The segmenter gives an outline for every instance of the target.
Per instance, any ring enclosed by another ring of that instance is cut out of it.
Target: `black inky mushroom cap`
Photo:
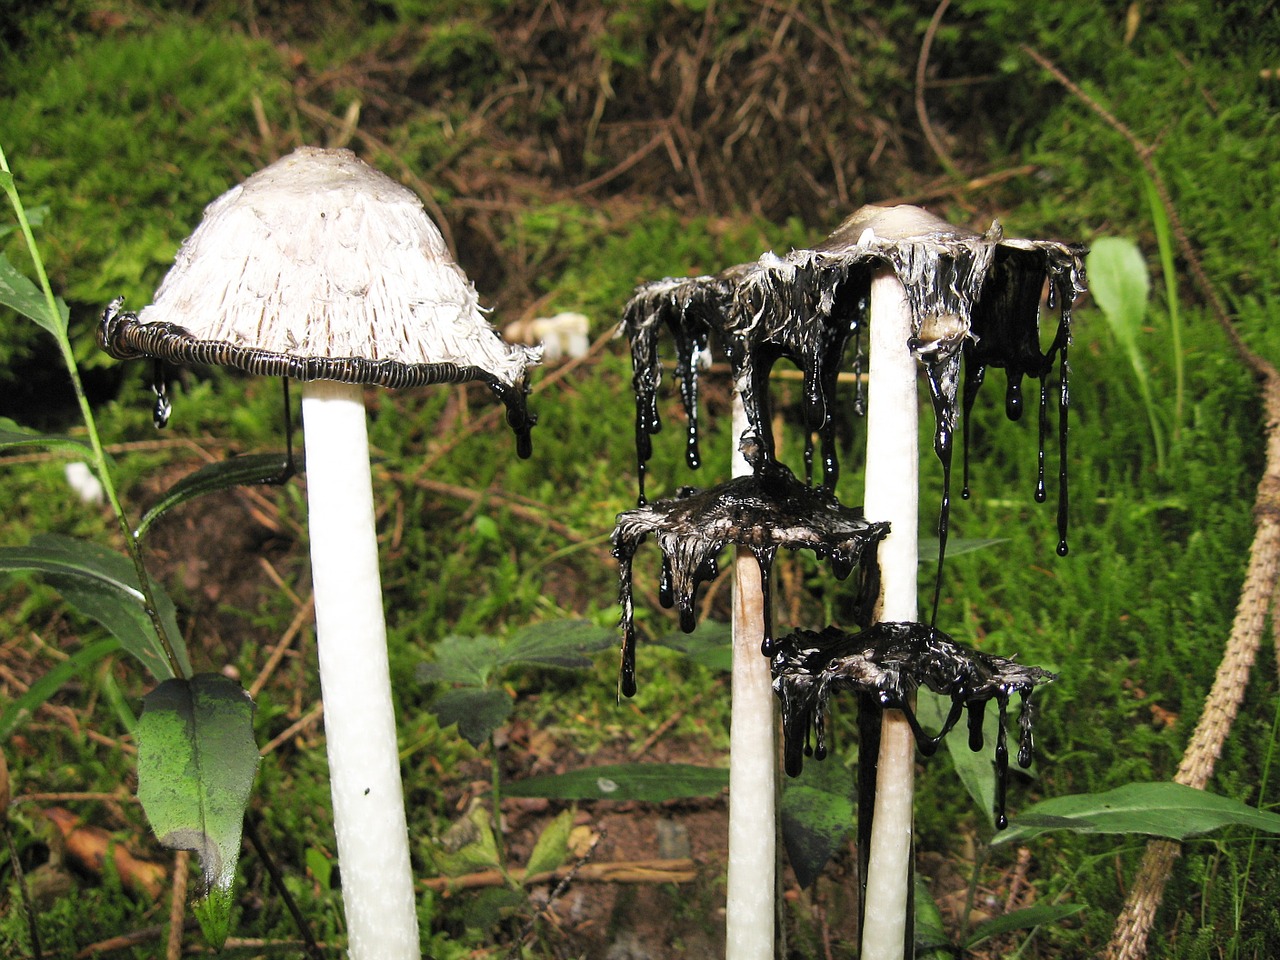
[[[800,630],[775,641],[771,667],[774,678],[774,689],[782,704],[785,768],[792,777],[800,773],[804,755],[826,756],[825,718],[832,695],[843,690],[863,695],[859,704],[905,711],[922,753],[931,754],[967,708],[970,748],[976,751],[983,747],[983,720],[986,704],[996,701],[1000,716],[996,750],[997,773],[997,822],[1003,826],[1004,787],[1008,762],[1003,719],[1010,696],[1017,694],[1021,699],[1018,762],[1026,768],[1032,761],[1034,712],[1032,694],[1035,688],[1056,679],[1055,673],[966,647],[929,625],[911,622],[881,622],[853,635],[831,626],[819,632]],[[934,735],[923,730],[911,707],[913,696],[921,686],[952,700],[952,707],[941,730]]]
[[[620,596],[624,642],[621,687],[626,695],[634,693],[634,631],[631,589],[631,564],[636,550],[652,534],[664,555],[660,600],[665,605],[678,607],[682,630],[693,631],[695,624],[694,601],[698,586],[718,575],[717,556],[731,543],[751,550],[761,568],[764,617],[764,654],[770,653],[772,645],[768,588],[770,569],[778,548],[812,550],[820,559],[829,560],[836,575],[844,580],[857,566],[862,572],[858,593],[867,606],[877,591],[875,549],[888,532],[888,523],[866,521],[860,509],[842,506],[830,492],[801,483],[785,466],[771,462],[757,473],[732,479],[704,492],[687,487],[674,498],[661,499],[618,515],[612,538],[620,572]]]
[[[946,445],[954,428],[961,348],[967,348],[972,381],[977,384],[986,366],[1006,367],[1014,387],[1025,375],[1043,377],[1066,348],[1070,305],[1084,288],[1083,247],[1051,241],[1006,239],[997,221],[984,234],[952,225],[918,207],[865,205],[814,248],[795,250],[782,257],[768,252],[756,262],[734,266],[716,275],[655,281],[640,285],[625,308],[621,329],[631,340],[637,411],[637,442],[643,503],[644,464],[650,453],[649,436],[661,429],[654,394],[662,377],[657,343],[665,325],[675,341],[682,396],[689,420],[689,460],[696,464],[697,365],[714,337],[726,354],[751,427],[770,456],[773,451],[766,384],[773,362],[784,356],[804,371],[807,426],[820,434],[829,424],[836,374],[850,340],[856,338],[865,323],[871,279],[876,270],[891,268],[903,284],[913,317],[913,347],[927,367],[939,422],[935,445]],[[1039,331],[1040,293],[1048,282],[1051,307],[1060,300],[1064,318],[1048,349],[1042,349]],[[834,484],[835,455],[828,451],[824,483]]]
[[[123,311],[119,300],[105,311],[98,335],[101,346],[118,360],[146,356],[173,362],[227,365],[255,374],[403,387],[440,382],[483,381],[507,404],[509,423],[526,436],[531,421],[525,410],[525,374],[541,352],[503,342],[483,316],[475,289],[449,254],[440,233],[413,192],[358,159],[351,151],[301,147],[211,202],[200,225],[182,247],[150,306],[136,314]]]

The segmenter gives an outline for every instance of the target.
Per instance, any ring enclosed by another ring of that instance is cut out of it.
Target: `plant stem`
[[[777,755],[775,743],[774,699],[769,661],[761,652],[764,630],[763,584],[759,565],[750,550],[741,547],[735,552],[732,631],[733,635],[730,744],[729,851],[726,911],[727,915],[726,960],[768,960],[773,957],[775,922],[776,828],[775,802]],[[736,443],[748,426],[740,395],[734,392],[732,437]],[[752,468],[735,448],[732,471],[734,477],[748,475]]]
[[[190,677],[190,669],[185,669],[172,644],[159,613],[138,542],[129,523],[116,489],[106,452],[98,433],[94,417],[80,378],[73,351],[56,297],[53,292],[28,219],[16,186],[10,186],[7,191],[36,273],[48,312],[49,330],[53,333],[73,387],[93,454],[96,473],[119,526],[143,596],[146,610],[174,677]],[[2,148],[0,148],[0,171],[12,175]]]
[[[418,960],[420,953],[382,602],[365,410],[361,386],[327,381],[304,383],[302,403],[316,630],[332,797],[351,960]]]
[[[916,362],[907,343],[912,335],[911,314],[902,285],[891,270],[883,270],[872,280],[869,358],[865,514],[870,520],[890,522],[891,532],[880,545],[881,591],[875,619],[879,621],[915,621],[917,617],[918,485],[918,410]],[[904,956],[909,925],[915,741],[902,711],[885,710],[882,723],[875,802],[871,831],[865,916],[862,934],[862,960],[895,960]]]

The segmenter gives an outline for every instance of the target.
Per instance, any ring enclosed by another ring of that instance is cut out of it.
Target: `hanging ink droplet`
[[[995,812],[998,823],[1004,819],[1008,761],[1005,709],[1010,693],[1017,691],[1024,701],[1019,717],[1019,763],[1031,762],[1033,713],[1031,698],[1035,688],[1054,679],[1047,671],[969,649],[932,627],[921,623],[880,622],[854,635],[829,627],[820,632],[802,630],[775,640],[771,666],[775,692],[781,703],[785,765],[789,776],[799,774],[811,730],[817,735],[833,694],[847,690],[858,693],[860,730],[864,728],[863,712],[873,703],[880,708],[903,711],[922,753],[930,755],[967,710],[968,742],[974,752],[984,748],[983,721],[986,704],[995,699],[1000,711],[996,749],[997,781]],[[911,707],[914,695],[921,686],[952,699],[952,706],[941,730],[934,735],[922,728]],[[860,756],[873,759],[865,744],[860,744]]]
[[[151,388],[156,397],[153,409],[153,424],[158,429],[165,428],[170,418],[172,409],[167,387],[164,364],[163,360],[155,359],[153,365]]]

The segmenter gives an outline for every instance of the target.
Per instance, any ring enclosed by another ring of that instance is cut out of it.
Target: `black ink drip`
[[[827,752],[824,718],[833,693],[848,689],[858,694],[860,736],[871,728],[864,714],[869,709],[903,711],[922,753],[930,756],[967,710],[969,747],[976,751],[983,749],[982,718],[987,703],[995,699],[1001,716],[996,751],[997,774],[996,821],[999,828],[1006,826],[1005,799],[1009,757],[1004,724],[1008,697],[1015,691],[1022,697],[1018,761],[1024,768],[1030,765],[1034,748],[1031,697],[1034,688],[1055,678],[1047,671],[969,649],[926,624],[881,622],[857,634],[847,634],[831,626],[821,632],[800,631],[776,640],[772,666],[775,692],[781,700],[785,767],[789,776],[799,775],[806,754],[821,759]],[[924,731],[910,705],[917,690],[922,686],[951,699],[952,705],[941,729],[936,734]],[[867,743],[860,743],[860,757],[873,758]]]
[[[728,546],[738,545],[751,551],[759,565],[764,592],[763,652],[767,655],[773,650],[771,602],[768,586],[773,561],[779,548],[812,550],[841,579],[847,579],[856,568],[862,571],[856,586],[859,608],[868,612],[878,590],[878,572],[874,559],[877,545],[888,533],[888,523],[867,522],[860,509],[844,507],[826,490],[800,482],[784,465],[772,461],[754,464],[760,472],[731,480],[705,491],[683,487],[676,497],[656,500],[620,514],[612,535],[613,551],[619,562],[623,639],[623,660],[619,688],[626,697],[635,693],[634,647],[635,635],[631,572],[635,550],[652,535],[663,556],[659,602],[678,611],[681,628],[690,633],[696,625],[696,596],[699,586],[719,575],[718,555]],[[760,457],[759,447],[751,447],[751,457]]]

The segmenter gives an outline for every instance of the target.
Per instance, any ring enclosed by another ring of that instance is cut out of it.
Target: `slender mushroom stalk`
[[[732,630],[728,865],[726,911],[726,960],[768,960],[774,956],[776,864],[776,773],[775,708],[769,660],[761,654],[766,619],[763,570],[750,550],[739,545],[735,550],[732,610]],[[734,392],[732,437],[740,438],[750,430],[740,394]],[[750,476],[753,470],[740,449],[733,450],[732,476]]]
[[[918,409],[916,362],[909,345],[913,333],[911,312],[902,283],[891,270],[881,270],[873,277],[870,289],[870,308],[865,513],[890,525],[890,532],[879,546],[881,586],[874,620],[908,622],[917,620],[918,504]],[[861,934],[863,960],[884,960],[902,956],[906,938],[912,850],[915,738],[902,710],[885,710],[882,720],[877,766],[878,774],[868,863],[877,896],[868,895]]]
[[[413,193],[345,151],[302,147],[211,203],[201,224],[182,247],[153,304],[135,316],[114,303],[104,313],[98,340],[117,359],[147,356],[174,362],[226,364],[244,371],[303,380],[303,412],[317,637],[337,837],[350,955],[355,960],[414,960],[420,953],[382,602],[362,383],[396,387],[481,380],[505,403],[521,456],[528,456],[531,419],[525,408],[525,371],[538,352],[505,345],[483,319],[474,289],[448,254],[441,236]]]
[[[303,385],[302,397],[310,542],[318,651],[335,828],[347,919],[349,953],[354,958],[417,958],[420,953],[383,612],[365,409],[361,385],[314,380]]]

